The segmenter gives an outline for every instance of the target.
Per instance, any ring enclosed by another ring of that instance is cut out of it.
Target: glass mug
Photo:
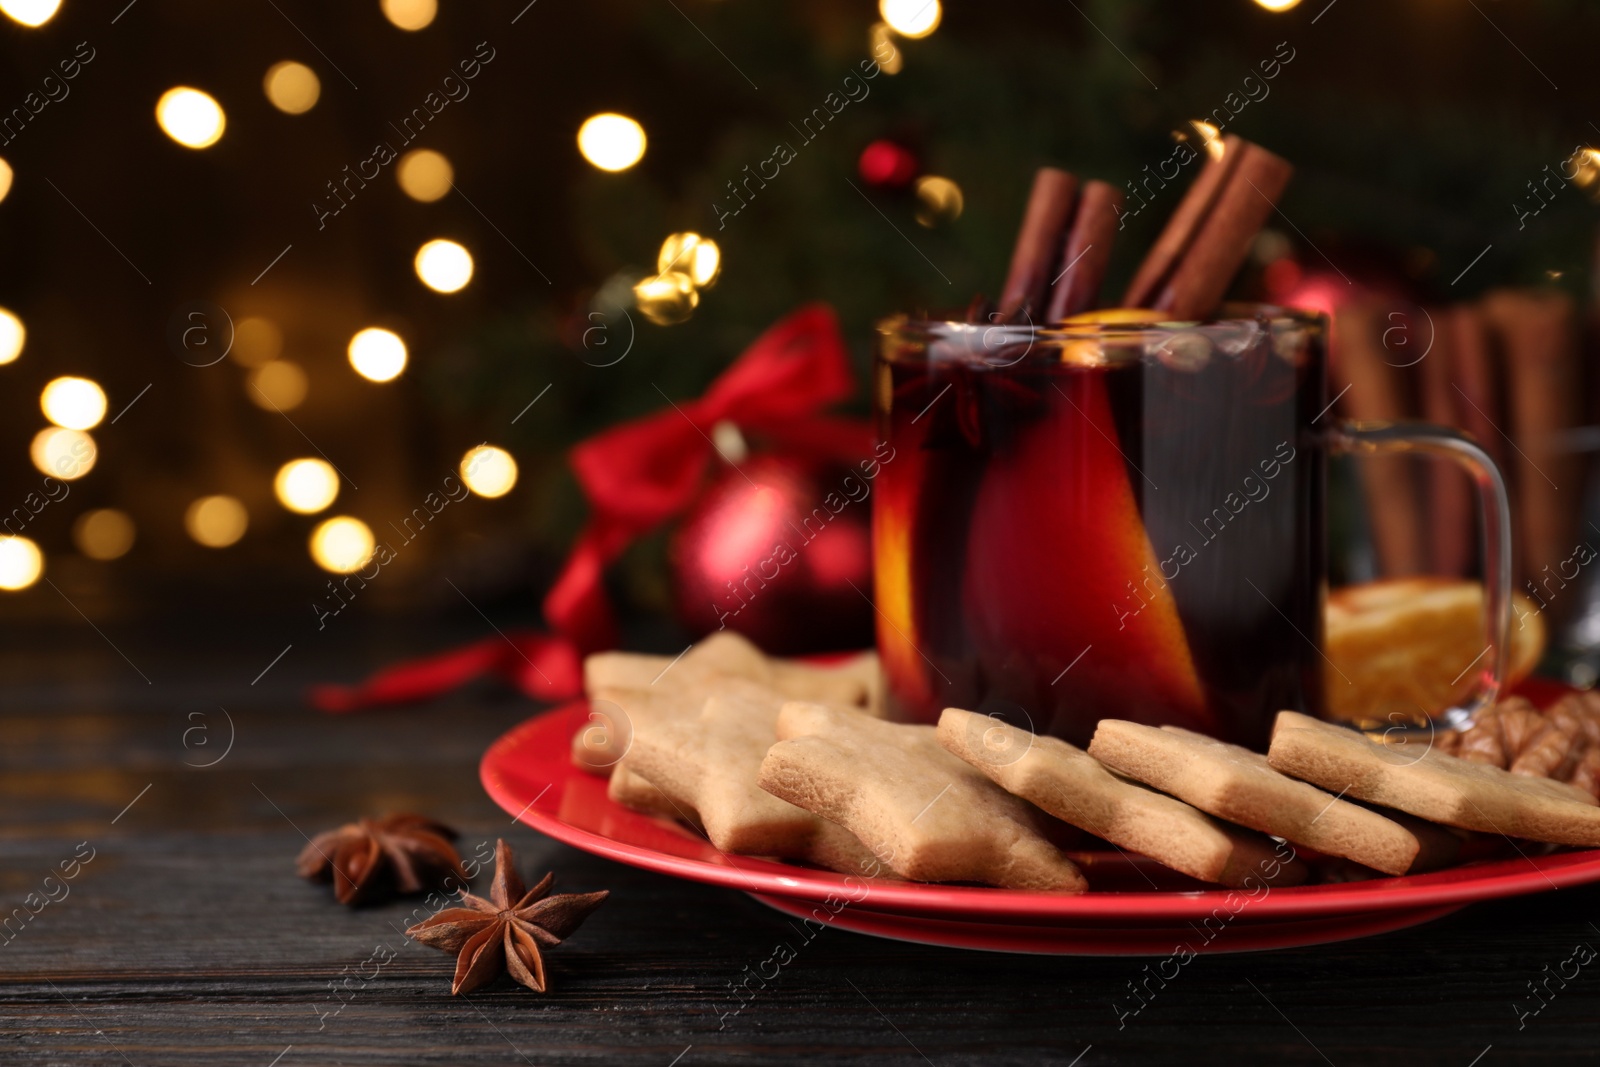
[[[1104,716],[1177,725],[1263,750],[1279,709],[1321,713],[1325,669],[1333,669],[1321,648],[1327,567],[1325,485],[1329,452],[1422,452],[1451,457],[1471,472],[1479,491],[1486,613],[1485,651],[1475,663],[1476,691],[1442,716],[1450,727],[1463,724],[1497,697],[1509,624],[1510,534],[1505,482],[1489,456],[1466,434],[1429,424],[1342,424],[1331,418],[1326,359],[1328,323],[1320,314],[1252,305],[1224,308],[1225,318],[1198,323],[1064,325],[1052,328],[891,318],[879,324],[875,365],[875,412],[879,437],[893,449],[874,487],[873,532],[878,638],[891,708],[903,720],[932,722],[946,705],[974,709],[1083,745]],[[1367,728],[1432,728],[1422,709],[1414,722],[1357,724]]]

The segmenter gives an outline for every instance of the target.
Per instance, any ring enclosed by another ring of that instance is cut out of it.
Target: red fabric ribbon
[[[850,396],[854,388],[848,353],[832,310],[820,304],[798,310],[765,331],[698,399],[672,404],[669,409],[607,430],[574,446],[568,461],[591,507],[591,516],[544,601],[543,613],[553,634],[519,631],[430,657],[385,668],[357,687],[315,686],[311,702],[324,711],[343,712],[375,705],[429,699],[486,673],[503,677],[531,696],[552,701],[581,694],[581,655],[616,645],[616,626],[602,583],[603,570],[635,540],[685,509],[696,496],[716,449],[710,434],[719,422],[728,421],[777,445],[817,457],[854,460],[870,449],[870,429],[863,422],[819,415],[820,410]]]

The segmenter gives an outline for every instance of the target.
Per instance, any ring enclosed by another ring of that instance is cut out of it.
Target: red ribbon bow
[[[543,603],[544,617],[554,634],[518,631],[428,658],[390,666],[356,687],[318,686],[310,693],[313,704],[326,711],[343,712],[379,704],[428,699],[487,672],[506,678],[528,695],[551,700],[570,698],[582,692],[581,655],[615,645],[616,626],[602,583],[603,570],[635,540],[689,506],[716,450],[711,431],[725,420],[778,444],[815,456],[853,460],[870,448],[870,429],[859,421],[818,415],[821,408],[849,397],[854,387],[847,351],[834,314],[826,305],[810,305],[795,312],[768,329],[711,385],[704,396],[608,430],[577,444],[568,455],[570,465],[591,507],[591,516]]]

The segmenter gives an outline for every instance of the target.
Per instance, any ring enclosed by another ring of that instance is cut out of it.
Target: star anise
[[[421,815],[405,813],[374,819],[366,818],[316,835],[299,855],[296,866],[303,877],[333,882],[337,900],[353,906],[379,899],[392,892],[417,893],[444,882],[447,876],[454,876],[463,885],[470,882],[452,841],[457,836],[453,830]]]
[[[499,839],[496,852],[496,871],[488,901],[469,893],[462,893],[464,907],[445,909],[405,931],[408,936],[430,946],[459,954],[452,986],[452,995],[472,991],[507,970],[517,982],[538,993],[548,989],[540,946],[553,947],[569,936],[609,895],[609,891],[548,896],[555,877],[548,873],[533,889],[527,889],[515,870],[510,847]]]

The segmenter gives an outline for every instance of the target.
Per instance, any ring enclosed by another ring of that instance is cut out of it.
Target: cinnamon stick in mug
[[[1078,182],[1071,173],[1046,166],[1037,170],[999,304],[1000,314],[1009,320],[1025,314],[1037,316],[1043,312],[1045,299],[1077,196]]]
[[[1166,226],[1148,251],[1122,299],[1124,307],[1147,307],[1155,300],[1176,265],[1190,246],[1241,155],[1241,139],[1232,134],[1222,137],[1222,154],[1208,158],[1198,175],[1188,188]]]
[[[1118,214],[1123,201],[1123,194],[1107,182],[1092,180],[1085,183],[1079,196],[1075,213],[1067,233],[1061,257],[1061,273],[1052,282],[1046,320],[1053,323],[1094,308],[1104,279],[1118,226]]]
[[[1255,238],[1273,211],[1294,170],[1286,160],[1250,142],[1239,142],[1239,160],[1228,173],[1221,190],[1184,253],[1176,263],[1154,306],[1180,319],[1199,319],[1212,315],[1248,255]]]

